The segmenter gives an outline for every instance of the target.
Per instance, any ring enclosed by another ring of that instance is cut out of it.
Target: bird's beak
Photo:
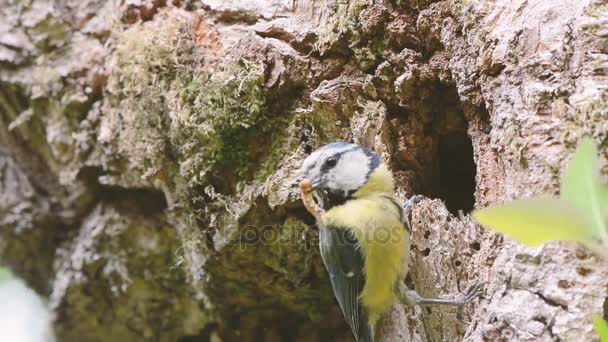
[[[315,190],[318,189],[321,184],[321,182],[319,181],[311,181],[309,178],[305,177],[304,176],[300,182],[300,186],[302,187],[304,183],[305,185],[305,191],[310,192]]]
[[[318,180],[312,179],[310,178],[304,170],[300,169],[299,168],[296,172],[297,177],[304,181],[308,180],[308,181],[311,185],[311,186],[310,190],[313,191],[319,188],[322,184],[321,180],[317,179]]]

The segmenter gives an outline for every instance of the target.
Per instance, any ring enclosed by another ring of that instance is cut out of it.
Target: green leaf
[[[561,197],[571,203],[584,217],[588,221],[592,228],[595,236],[600,238],[604,241],[608,242],[608,233],[605,222],[606,200],[605,187],[601,182],[599,178],[599,170],[597,156],[597,148],[590,138],[586,137],[581,140],[578,146],[574,156],[569,163],[562,180],[561,187]]]
[[[549,198],[537,198],[531,199],[517,200],[503,205],[476,210],[473,213],[473,218],[478,222],[529,246],[536,246],[549,241],[565,240],[582,242],[590,240],[591,233],[578,211],[567,202],[561,199]]]
[[[13,274],[8,268],[0,267],[0,284],[8,280],[10,280],[14,278],[14,276]]]
[[[607,322],[598,315],[594,315],[594,322],[595,328],[597,331],[600,337],[600,341],[603,342],[608,342],[608,326]]]
[[[608,220],[608,186],[605,184],[599,183],[601,199],[600,205],[601,209],[603,212],[603,216],[605,221]]]

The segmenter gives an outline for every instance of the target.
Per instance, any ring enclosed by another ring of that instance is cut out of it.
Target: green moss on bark
[[[249,144],[260,134],[266,133],[263,128],[269,123],[266,117],[266,91],[263,72],[255,65],[246,61],[234,61],[197,68],[206,58],[191,40],[189,24],[174,17],[160,17],[151,22],[135,25],[122,33],[116,39],[116,48],[112,60],[112,73],[109,80],[109,88],[114,100],[107,110],[109,117],[106,122],[128,123],[118,128],[117,143],[121,152],[129,160],[130,166],[145,177],[157,175],[164,168],[171,176],[175,171],[186,180],[186,184],[191,187],[204,184],[213,171],[231,170],[232,176],[242,176],[242,170],[249,161]],[[168,165],[167,160],[171,160],[173,165]]]
[[[387,46],[388,37],[384,36],[384,31],[378,23],[387,20],[388,12],[376,12],[377,8],[370,6],[368,2],[358,0],[345,2],[328,2],[323,5],[329,7],[323,11],[330,13],[320,32],[319,38],[315,45],[316,50],[321,54],[334,53],[353,57],[354,60],[362,70],[367,70],[377,64]]]
[[[247,62],[234,62],[221,67],[211,75],[207,74],[193,76],[192,79],[181,80],[177,85],[177,89],[181,89],[181,105],[172,118],[170,138],[180,164],[180,174],[187,179],[190,185],[202,184],[214,168],[228,168],[235,171],[235,176],[243,176],[242,169],[248,165],[249,157],[248,148],[258,134],[263,133],[263,126],[268,123],[266,116],[266,90],[264,86],[264,74],[255,66]]]

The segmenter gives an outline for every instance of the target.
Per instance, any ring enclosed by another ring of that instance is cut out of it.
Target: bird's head
[[[378,169],[382,168],[381,158],[369,149],[356,144],[344,142],[334,142],[322,146],[309,155],[304,161],[300,173],[312,183],[313,193],[321,206],[326,209],[344,202],[360,191],[371,179]],[[390,187],[392,191],[392,176],[390,176]],[[390,174],[384,165],[383,169]]]

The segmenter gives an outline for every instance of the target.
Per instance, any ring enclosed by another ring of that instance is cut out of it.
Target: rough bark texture
[[[461,320],[454,309],[442,307],[416,308],[396,306],[377,329],[386,341],[525,341],[594,340],[592,314],[607,314],[608,267],[579,247],[554,243],[532,250],[477,227],[468,216],[470,209],[515,198],[557,192],[560,175],[579,138],[588,133],[600,145],[604,161],[608,155],[608,4],[598,0],[414,0],[174,1],[156,0],[100,1],[0,0],[0,56],[0,258],[50,301],[58,337],[65,341],[352,341],[334,299],[316,247],[317,230],[297,197],[296,169],[306,154],[327,140],[349,140],[372,147],[392,165],[403,197],[422,192],[430,198],[414,207],[412,259],[408,284],[426,296],[457,294],[477,279],[488,283],[485,297],[463,310]]]

